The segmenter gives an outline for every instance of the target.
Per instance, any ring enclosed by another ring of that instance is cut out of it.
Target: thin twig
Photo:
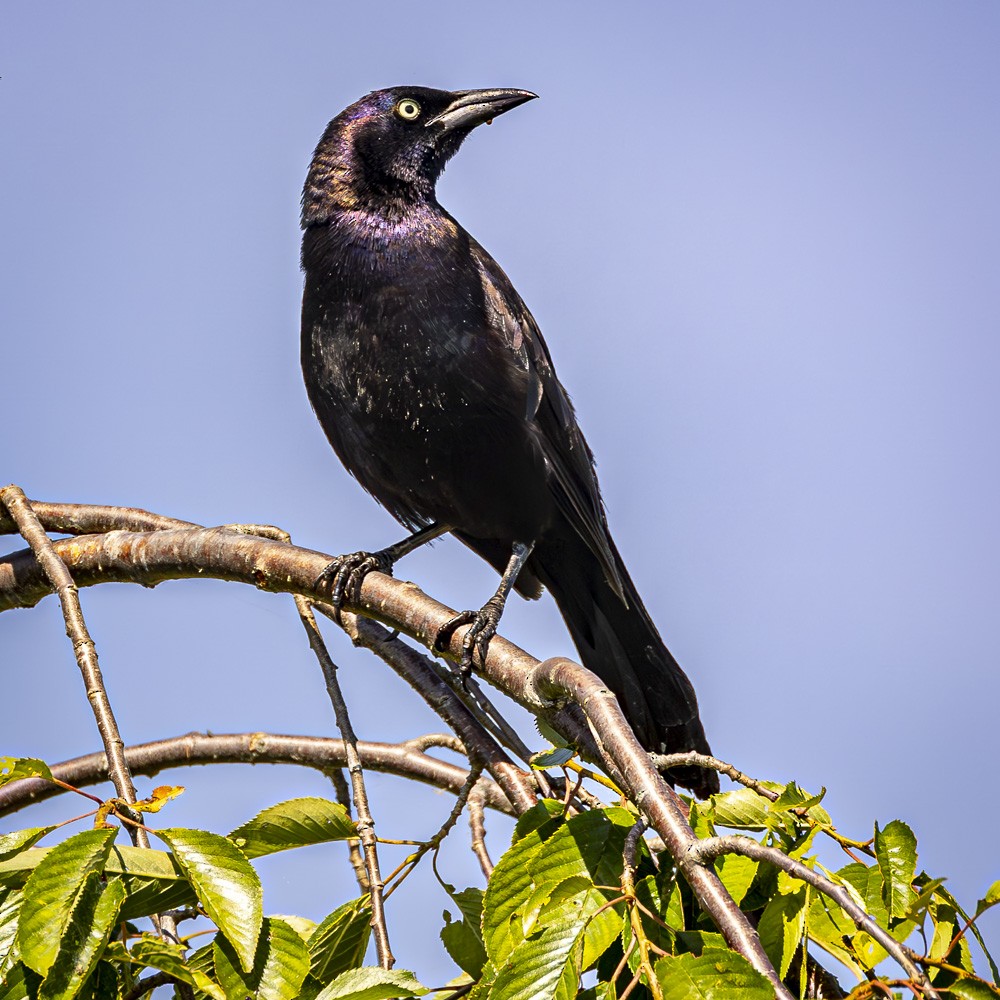
[[[352,838],[347,841],[349,860],[361,893],[369,893],[370,889],[365,862],[359,846],[359,839]],[[348,785],[342,771],[338,769],[329,774],[338,801],[350,816],[352,809],[352,805]]]
[[[136,803],[137,794],[125,756],[124,745],[101,672],[97,651],[86,624],[77,588],[69,571],[58,555],[26,496],[18,486],[12,484],[0,490],[0,503],[7,511],[43,569],[48,580],[58,597],[64,618],[66,633],[71,642],[104,748],[109,774],[119,799],[129,805]],[[126,808],[123,815],[136,823],[126,827],[135,847],[150,848],[148,833],[141,825],[138,814]],[[151,918],[157,932],[166,939],[177,941],[176,925],[170,917],[164,918],[154,914]]]
[[[749,837],[733,835],[705,838],[691,845],[687,854],[702,863],[710,862],[725,854],[738,854],[752,859],[769,863],[830,897],[848,915],[858,928],[868,934],[900,965],[927,996],[935,999],[939,996],[905,947],[897,941],[855,902],[844,887],[775,848],[764,845]]]
[[[177,983],[176,977],[165,972],[158,972],[137,981],[134,987],[124,995],[123,1000],[137,1000],[161,986]]]
[[[469,823],[471,834],[471,849],[476,856],[485,877],[488,881],[492,873],[494,866],[486,846],[485,812],[483,797],[483,784],[481,780],[475,787],[469,797],[468,805]]]
[[[329,654],[307,600],[299,595],[295,595],[296,604],[311,647],[321,667],[339,728],[343,736],[357,817],[356,825],[359,833],[368,876],[372,913],[371,923],[380,967],[391,970],[395,961],[390,946],[383,902],[383,884],[379,869],[375,823],[371,813],[364,780],[363,767],[357,748],[357,740],[337,677],[337,668]]]
[[[626,837],[623,850],[623,869],[621,881],[621,888],[628,901],[630,922],[633,936],[638,944],[640,960],[639,971],[646,971],[647,986],[655,1000],[663,1000],[662,991],[649,956],[649,942],[642,926],[641,917],[635,905],[636,897],[634,878],[638,843],[645,829],[645,823],[640,820],[635,823]]]
[[[86,687],[87,696],[92,708],[108,762],[108,771],[118,796],[129,803],[135,803],[137,795],[125,757],[124,746],[105,687],[98,660],[97,652],[84,620],[77,589],[67,568],[58,555],[21,489],[13,484],[0,490],[0,499],[31,548],[60,601],[67,633],[73,645],[74,653]],[[144,834],[138,830],[133,836],[133,842],[140,846],[149,847]]]
[[[680,753],[650,755],[655,767],[661,771],[681,766],[697,766],[717,771],[728,776],[734,781],[751,789],[772,802],[778,799],[778,793],[766,787],[762,782],[747,775],[732,765],[715,757],[692,751]]]
[[[394,892],[402,882],[416,867],[422,858],[432,851],[436,853],[444,839],[453,828],[464,809],[469,797],[481,774],[481,769],[476,765],[470,770],[467,780],[457,796],[449,815],[435,834],[430,838],[419,845],[418,849],[404,861],[405,868],[397,879],[385,893],[386,898]]]

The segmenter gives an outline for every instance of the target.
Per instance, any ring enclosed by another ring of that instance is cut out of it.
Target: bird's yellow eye
[[[404,98],[398,102],[395,108],[397,115],[405,120],[411,121],[416,119],[420,115],[421,111],[420,105],[414,99]]]

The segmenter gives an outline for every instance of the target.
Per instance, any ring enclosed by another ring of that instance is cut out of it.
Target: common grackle
[[[693,688],[651,622],[610,535],[590,452],[533,317],[496,261],[441,207],[434,194],[438,175],[472,129],[537,96],[528,91],[505,89],[448,92],[412,86],[373,92],[331,120],[314,153],[302,197],[304,293],[302,315],[302,364],[309,397],[329,441],[345,466],[413,535],[394,547],[340,558],[327,569],[335,601],[373,567],[389,573],[395,560],[425,541],[449,531],[503,574],[499,591],[479,612],[463,612],[442,631],[445,635],[466,622],[464,669],[485,652],[511,587],[529,599],[551,590],[584,664],[613,689],[640,741],[649,751],[709,751]],[[667,776],[703,797],[719,789],[716,772],[682,766]]]

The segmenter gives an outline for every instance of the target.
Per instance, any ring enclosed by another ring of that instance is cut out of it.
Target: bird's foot
[[[497,631],[505,605],[505,599],[498,594],[493,597],[478,611],[463,611],[441,626],[436,635],[433,646],[435,651],[443,651],[456,630],[463,625],[471,625],[462,641],[463,654],[459,664],[459,673],[464,683],[471,674],[474,654],[478,654],[480,662],[485,661],[489,644]]]
[[[330,562],[317,579],[316,584],[317,590],[328,586],[330,593],[329,603],[339,610],[345,601],[356,603],[360,598],[361,586],[366,575],[374,570],[391,576],[394,562],[391,554],[387,549],[374,552],[357,552],[341,556]]]

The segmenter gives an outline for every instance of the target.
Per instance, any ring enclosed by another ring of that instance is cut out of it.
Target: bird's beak
[[[435,127],[444,133],[459,129],[470,129],[484,122],[490,122],[493,118],[539,96],[529,91],[513,89],[485,89],[454,92],[452,102],[439,114],[425,122],[425,127]]]

